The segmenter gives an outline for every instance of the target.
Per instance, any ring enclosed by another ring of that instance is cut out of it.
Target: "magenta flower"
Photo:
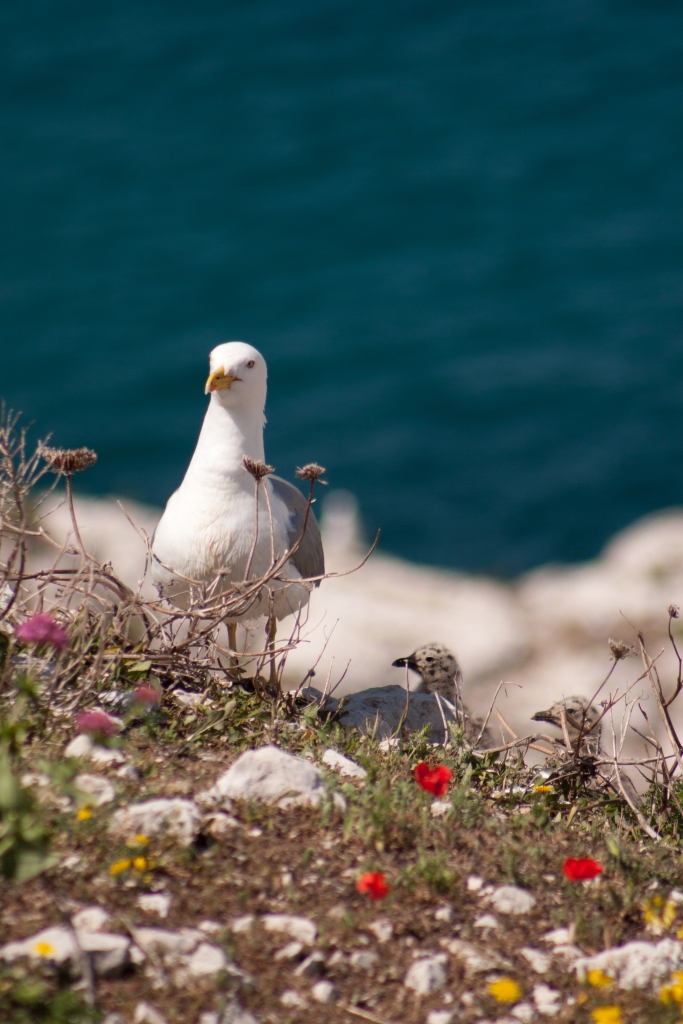
[[[96,736],[106,737],[114,735],[118,730],[118,726],[115,720],[104,712],[100,711],[92,711],[80,714],[77,719],[76,724],[78,733],[88,733]]]
[[[57,649],[66,649],[69,645],[69,637],[66,631],[50,614],[40,613],[32,616],[23,622],[16,630],[16,637],[23,642],[29,644],[51,646]]]
[[[142,705],[148,708],[156,707],[159,703],[159,694],[156,688],[150,684],[140,684],[134,692],[134,700],[137,704]]]

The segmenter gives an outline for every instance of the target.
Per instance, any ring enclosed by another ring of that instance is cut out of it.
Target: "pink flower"
[[[368,895],[371,900],[375,901],[383,899],[388,895],[391,890],[391,886],[387,883],[384,874],[373,872],[367,872],[360,877],[355,885],[358,892]]]
[[[430,769],[426,762],[421,762],[414,769],[414,777],[420,787],[424,790],[438,797],[443,796],[446,792],[449,784],[453,777],[453,773],[447,766],[443,765]]]
[[[157,689],[152,684],[140,684],[134,692],[134,701],[138,704],[151,708],[159,705],[160,699]]]
[[[602,864],[590,858],[576,859],[565,859],[562,870],[564,875],[569,881],[574,882],[593,879],[603,872],[604,869]]]
[[[32,616],[23,622],[16,630],[16,635],[18,639],[27,644],[48,645],[58,649],[66,649],[69,645],[69,637],[66,631],[50,614],[40,613]]]
[[[105,737],[114,735],[118,730],[118,726],[114,719],[102,711],[93,711],[80,714],[77,719],[76,723],[77,731],[81,733],[87,733]]]

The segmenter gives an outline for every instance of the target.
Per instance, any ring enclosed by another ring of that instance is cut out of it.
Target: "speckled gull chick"
[[[445,645],[435,642],[421,646],[409,656],[397,659],[392,663],[394,667],[407,667],[420,675],[420,683],[411,687],[411,692],[427,692],[443,698],[452,705],[458,717],[462,717],[466,739],[471,743],[477,743],[481,749],[493,748],[495,741],[488,727],[482,731],[483,720],[472,717],[462,701],[461,691],[463,680],[462,672],[455,656]]]
[[[267,368],[263,356],[250,345],[236,341],[219,345],[210,353],[210,372],[204,391],[211,396],[195,451],[180,487],[170,498],[153,538],[153,579],[162,593],[178,602],[187,597],[190,586],[178,576],[209,583],[221,572],[226,586],[249,579],[263,577],[274,558],[282,557],[295,546],[303,527],[307,501],[297,487],[274,475],[265,476],[260,486],[257,536],[255,545],[255,481],[244,465],[243,456],[264,463],[264,412],[267,388]],[[273,599],[274,619],[279,619],[304,607],[324,570],[324,556],[318,523],[310,511],[304,537],[278,576],[267,585]],[[245,613],[235,619],[254,619],[269,614],[270,595],[265,588]],[[272,542],[270,519],[265,493],[267,487],[272,515]]]

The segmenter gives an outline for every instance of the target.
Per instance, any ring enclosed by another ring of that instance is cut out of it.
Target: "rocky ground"
[[[141,672],[97,698],[112,727],[62,714],[46,732],[40,706],[27,703],[19,721],[7,700],[0,714],[14,728],[11,757],[0,767],[0,803],[4,812],[3,866],[14,854],[15,877],[0,881],[0,1021],[57,1023],[107,1020],[107,1024],[278,1024],[364,1020],[382,1024],[529,1024],[542,1021],[673,1024],[682,1018],[683,991],[683,864],[680,853],[681,815],[652,801],[646,805],[662,841],[647,839],[626,807],[615,796],[551,782],[518,759],[472,755],[455,732],[447,747],[430,745],[426,729],[382,742],[319,717],[316,703],[290,699],[271,706],[238,688],[213,687],[210,695],[168,693],[136,702]],[[413,769],[421,763],[450,768],[435,795],[420,788]],[[603,868],[591,881],[567,879],[566,859],[591,859]]]

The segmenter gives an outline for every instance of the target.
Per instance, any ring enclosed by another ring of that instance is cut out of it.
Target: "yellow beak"
[[[229,388],[233,382],[241,378],[226,374],[223,365],[210,374],[205,385],[205,395],[214,391],[222,389]]]

